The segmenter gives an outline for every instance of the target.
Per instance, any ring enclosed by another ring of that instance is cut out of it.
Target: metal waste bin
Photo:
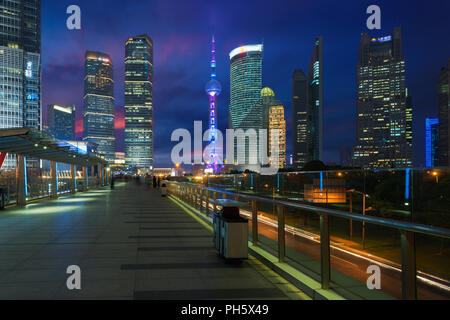
[[[214,201],[217,205],[222,206],[222,210],[214,214],[213,218],[214,232],[213,242],[215,247],[218,251],[219,255],[227,259],[248,259],[248,220],[239,216],[239,207],[247,206],[247,204],[241,202],[225,199],[218,199]]]
[[[2,210],[8,205],[9,201],[9,192],[8,187],[2,186],[0,186],[0,209]]]

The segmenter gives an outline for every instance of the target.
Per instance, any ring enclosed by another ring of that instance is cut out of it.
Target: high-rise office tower
[[[306,76],[302,70],[295,70],[294,73],[292,83],[292,103],[293,125],[293,164],[296,169],[302,169],[307,162],[313,160],[312,141],[312,111],[308,97],[308,81]]]
[[[262,113],[262,106],[260,102],[262,85],[262,69],[263,47],[262,43],[257,45],[248,45],[236,48],[230,52],[230,93],[229,122],[232,129],[242,129],[245,131],[249,129],[255,129],[258,136],[258,132],[262,127],[263,116]],[[247,136],[244,144],[239,144],[237,139],[234,146],[236,146],[234,160],[227,159],[228,163],[246,167],[252,167],[251,165],[259,163],[259,149],[258,142],[252,143]],[[239,163],[239,157],[245,159],[244,163]]]
[[[70,141],[74,140],[75,124],[75,105],[67,107],[56,105],[48,105],[48,111],[47,115],[48,123],[48,130],[55,138],[59,140]]]
[[[114,107],[114,92],[113,69],[111,57],[104,53],[92,51],[87,51],[85,57],[84,101],[83,112],[84,137],[83,139],[96,149],[99,154],[105,157],[108,162],[113,163],[115,156],[115,146],[114,123],[115,116]]]
[[[354,149],[354,159],[355,165],[363,167],[412,167],[412,103],[405,85],[405,58],[402,52],[402,42],[401,27],[395,27],[392,35],[381,38],[371,38],[369,34],[363,33],[361,37],[357,70],[357,143]]]
[[[284,105],[279,105],[277,106],[271,106],[269,109],[269,137],[273,136],[273,130],[278,130],[278,145],[279,143],[278,150],[278,166],[280,169],[286,167],[286,122],[284,116]],[[272,150],[271,138],[269,140],[269,150]],[[273,155],[271,153],[271,159],[273,159]],[[273,163],[273,160],[270,162]]]
[[[425,157],[426,167],[437,167],[439,162],[439,151],[438,153],[439,145],[439,118],[426,118],[425,133]]]
[[[313,51],[309,65],[308,72],[309,98],[308,100],[311,107],[311,120],[312,160],[323,160],[323,117],[324,95],[323,72],[323,68],[322,37],[317,37],[315,41]]]
[[[278,141],[279,145],[278,160],[278,167],[283,169],[286,165],[286,124],[284,116],[284,108],[283,103],[276,99],[274,91],[269,87],[264,87],[261,91],[261,99],[262,111],[263,119],[262,128],[267,130],[267,134],[268,148],[267,153],[271,155],[272,149],[271,137],[273,130],[279,130]]]
[[[125,54],[125,142],[126,164],[142,172],[147,172],[153,169],[154,157],[153,148],[154,142],[153,119],[153,43],[151,38],[147,35],[139,35],[128,39],[125,44],[126,45]]]
[[[41,130],[41,60],[40,56],[41,48],[41,20],[40,15],[41,5],[40,0],[9,0],[0,2],[0,128],[29,127]],[[15,161],[13,156],[8,155],[4,164],[5,168],[14,166]]]
[[[439,92],[438,98],[439,114],[439,166],[450,166],[450,102],[449,89],[450,75],[449,71],[450,67],[450,59],[448,59],[447,66],[442,68],[440,72],[438,88]]]
[[[294,167],[301,170],[307,162],[314,160],[323,160],[323,117],[324,97],[323,68],[322,37],[317,37],[315,41],[312,55],[310,61],[308,71],[308,77],[300,68],[294,71],[292,86],[292,108],[294,132],[293,137],[293,155]]]

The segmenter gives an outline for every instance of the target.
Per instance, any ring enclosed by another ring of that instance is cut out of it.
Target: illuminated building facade
[[[439,166],[450,166],[450,102],[449,89],[450,75],[449,71],[450,65],[450,59],[448,59],[447,66],[441,69],[439,80],[438,88],[439,92],[438,100],[439,112]]]
[[[230,52],[230,95],[229,118],[229,124],[232,129],[242,129],[245,131],[249,129],[254,129],[258,135],[258,130],[263,128],[263,123],[262,106],[260,102],[262,85],[262,70],[263,48],[262,44],[256,45],[248,45],[236,48]],[[227,159],[227,163],[242,166],[256,165],[259,161],[259,150],[258,143],[250,143],[250,139],[246,137],[243,144],[238,144],[238,140],[234,141],[236,146],[234,160]],[[245,160],[243,164],[238,162],[239,157]]]
[[[41,130],[41,55],[41,20],[40,15],[41,5],[40,0],[9,0],[0,2],[0,128],[29,127]],[[15,159],[12,155],[8,155],[3,167],[15,167]]]
[[[405,85],[405,58],[402,52],[402,42],[401,27],[395,27],[391,36],[376,39],[370,37],[368,33],[363,33],[361,38],[357,71],[357,143],[354,149],[354,165],[364,167],[412,167],[412,103]]]
[[[151,38],[147,35],[139,35],[128,39],[125,44],[126,45],[125,56],[125,142],[126,164],[131,167],[143,172],[147,172],[153,169],[154,163],[154,155],[153,150],[154,142],[153,119],[153,43]]]
[[[323,160],[323,109],[324,103],[323,62],[322,37],[317,37],[314,44],[313,52],[311,57],[307,76],[302,70],[298,69],[294,71],[292,83],[292,109],[294,129],[293,140],[293,155],[294,167],[301,170],[307,162],[314,160]]]
[[[293,164],[296,169],[302,169],[305,165],[307,163],[313,159],[312,142],[312,111],[308,99],[308,81],[306,76],[302,70],[299,69],[294,71],[292,85],[293,89],[292,94],[293,131]]]
[[[438,150],[439,146],[439,118],[426,118],[425,139],[425,153],[426,167],[437,167],[439,162],[439,154]]]
[[[272,148],[272,143],[271,138],[273,130],[279,130],[278,141],[279,146],[278,159],[278,167],[283,169],[286,165],[286,124],[284,116],[284,107],[282,103],[278,100],[276,98],[274,91],[268,87],[264,87],[261,91],[261,99],[263,119],[262,127],[267,130],[268,152],[270,156]],[[271,157],[271,164],[273,161]]]
[[[276,106],[271,106],[269,109],[269,137],[271,137],[273,130],[278,130],[278,141],[279,145],[278,158],[278,166],[281,170],[281,168],[285,168],[286,164],[286,122],[284,116],[284,105],[280,105]],[[272,150],[271,138],[269,141],[269,150]],[[270,161],[273,163],[273,160]]]
[[[67,107],[56,105],[48,105],[47,120],[48,118],[48,130],[56,139],[66,141],[70,141],[74,140],[75,124],[75,105]]]
[[[85,57],[84,101],[83,112],[84,138],[82,139],[86,141],[91,145],[96,146],[97,152],[105,158],[108,162],[113,163],[115,157],[114,112],[114,94],[113,89],[114,85],[113,76],[113,66],[110,56],[104,53],[92,51],[87,51]]]
[[[213,36],[212,43],[212,57],[210,67],[211,65],[211,77],[210,81],[206,85],[205,90],[209,98],[209,138],[210,144],[208,148],[207,160],[208,168],[214,170],[214,172],[218,172],[223,163],[223,151],[218,149],[220,146],[216,145],[218,124],[217,109],[217,97],[221,92],[221,84],[216,79],[216,69],[215,46],[215,41]]]

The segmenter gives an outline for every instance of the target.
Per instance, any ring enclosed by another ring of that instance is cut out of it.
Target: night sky
[[[204,91],[205,84],[209,79],[210,43],[212,34],[216,35],[217,77],[224,89],[218,100],[220,129],[224,130],[228,123],[229,87],[229,52],[240,45],[264,42],[263,86],[270,86],[285,105],[288,135],[288,154],[291,154],[291,95],[292,87],[291,80],[294,69],[301,68],[306,73],[316,35],[323,35],[324,57],[324,121],[325,161],[339,163],[339,149],[355,144],[356,70],[360,32],[369,32],[375,37],[390,35],[394,26],[401,25],[403,30],[403,52],[406,57],[407,86],[413,98],[414,162],[417,167],[424,164],[424,135],[425,117],[437,117],[437,84],[440,68],[445,65],[450,52],[449,22],[450,2],[446,0],[414,1],[364,1],[280,0],[276,1],[232,0],[223,1],[123,0],[110,1],[104,0],[42,0],[43,107],[45,123],[47,104],[77,105],[77,135],[81,137],[84,66],[85,50],[96,50],[111,54],[114,66],[117,151],[123,151],[124,60],[125,42],[131,36],[147,33],[154,41],[154,97],[155,167],[171,167],[170,152],[175,143],[169,142],[172,131],[178,128],[185,128],[193,132],[193,121],[202,120],[207,127],[208,98]],[[373,4],[381,6],[382,29],[374,32],[366,29],[366,8]],[[66,26],[66,8],[73,4],[80,5],[82,13],[82,30],[68,30]]]

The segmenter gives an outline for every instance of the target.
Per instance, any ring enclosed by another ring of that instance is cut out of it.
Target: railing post
[[[406,300],[417,300],[416,275],[416,258],[415,237],[415,233],[410,231],[401,231],[401,239],[402,261],[402,298]]]
[[[283,206],[278,206],[278,250],[279,262],[284,262],[285,256],[285,207]]]
[[[217,212],[217,206],[215,201],[217,200],[217,192],[213,192],[213,199],[214,201],[213,205],[213,209],[214,213]]]
[[[194,208],[197,208],[195,209],[200,210],[200,194],[199,189],[194,189],[195,198],[193,199],[195,199],[195,203]]]
[[[205,206],[206,208],[205,213],[208,218],[209,216],[209,191],[207,190],[205,190],[206,197],[205,200],[206,205]]]
[[[328,215],[324,214],[320,214],[320,237],[321,269],[321,279],[322,289],[327,290],[329,289],[330,277],[330,247],[329,226]]]
[[[258,219],[257,202],[256,200],[252,200],[252,231],[253,245],[256,246],[257,246],[258,242]]]

